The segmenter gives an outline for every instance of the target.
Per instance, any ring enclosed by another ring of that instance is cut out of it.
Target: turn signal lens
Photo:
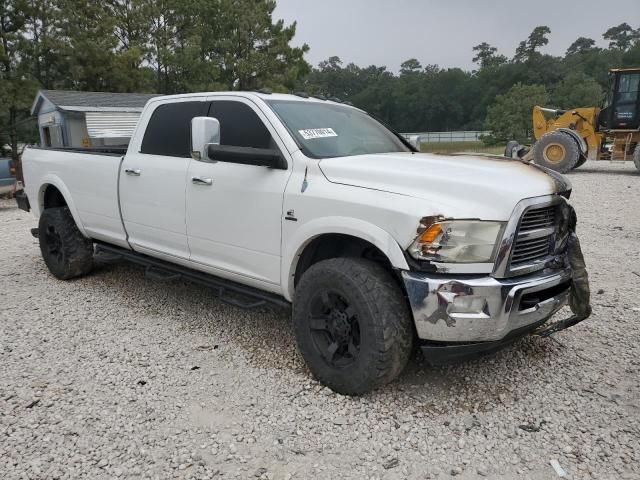
[[[422,243],[431,243],[435,241],[438,236],[442,231],[442,227],[441,224],[436,223],[427,228],[419,237],[419,241]]]

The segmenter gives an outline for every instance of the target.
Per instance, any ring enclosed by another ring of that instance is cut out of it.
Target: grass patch
[[[487,146],[478,140],[477,142],[425,142],[421,143],[421,151],[427,153],[482,153],[503,155],[505,147],[500,145],[494,146]]]

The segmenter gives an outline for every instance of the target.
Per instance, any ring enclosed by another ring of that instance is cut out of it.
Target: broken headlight
[[[501,222],[472,220],[459,220],[439,221],[425,225],[423,220],[418,231],[418,236],[409,249],[410,254],[414,259],[446,263],[486,263],[494,261],[496,253],[498,241],[502,234],[505,224]]]

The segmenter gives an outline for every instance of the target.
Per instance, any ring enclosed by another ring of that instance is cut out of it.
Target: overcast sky
[[[640,0],[582,0],[578,2],[559,0],[327,0],[318,1],[297,0],[278,0],[274,18],[285,20],[287,24],[297,20],[297,31],[294,44],[306,43],[311,47],[306,59],[314,66],[330,56],[337,55],[346,63],[353,62],[360,66],[383,65],[393,71],[398,71],[401,61],[415,57],[423,64],[437,64],[443,67],[473,68],[471,47],[485,41],[498,48],[501,53],[511,58],[519,42],[527,37],[534,27],[545,24],[551,28],[550,42],[543,51],[556,55],[562,55],[570,44],[580,36],[592,37],[600,46],[607,46],[601,35],[607,28],[626,22],[636,29],[640,26]]]

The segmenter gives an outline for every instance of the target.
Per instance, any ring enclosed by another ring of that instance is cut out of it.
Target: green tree
[[[472,61],[477,64],[482,68],[503,64],[507,62],[507,58],[503,55],[497,54],[497,48],[490,45],[486,42],[482,42],[482,43],[473,47],[472,50],[475,54]]]
[[[21,45],[21,55],[31,74],[42,87],[48,89],[55,88],[65,80],[67,63],[65,57],[65,46],[61,34],[62,13],[58,0],[26,0],[25,36]]]
[[[566,52],[566,55],[572,55],[579,54],[591,51],[596,49],[595,44],[595,40],[589,38],[583,37],[579,37],[569,46]]]
[[[396,114],[399,109],[397,99],[395,94],[398,78],[396,77],[384,67],[371,66],[364,69],[365,73],[359,71],[357,79],[362,80],[364,88],[350,97],[345,97],[352,101],[356,106],[360,107],[394,127],[399,128]]]
[[[147,2],[144,9],[151,22],[148,46],[148,61],[154,71],[156,92],[170,94],[199,90],[210,90],[223,88],[220,78],[220,58],[212,47],[222,33],[221,23],[209,23],[211,18],[218,18],[220,15],[221,3],[209,1],[183,2],[176,0],[144,0]]]
[[[320,94],[338,97],[345,100],[353,99],[352,97],[380,79],[382,75],[387,73],[385,67],[370,66],[363,69],[352,63],[342,67],[343,63],[338,56],[333,56],[319,63],[318,67],[313,69],[304,82],[300,83],[297,88],[303,90],[307,90],[313,94]]]
[[[26,39],[26,28],[29,6],[27,2],[20,0],[6,0],[0,4],[0,145],[4,144],[5,138],[8,138],[12,151],[12,159],[18,164],[18,147],[20,127],[29,122],[28,109],[32,101],[36,85],[31,76],[27,65],[23,60],[22,52]]]
[[[405,75],[418,73],[422,70],[422,66],[418,60],[413,58],[403,62],[400,67],[400,74]]]
[[[623,53],[622,58],[622,66],[627,67],[636,67],[640,66],[640,39],[635,41],[633,45],[625,52]]]
[[[148,15],[152,23],[150,36],[149,61],[155,72],[157,90],[164,93],[210,89],[239,89],[246,90],[267,87],[280,91],[292,89],[300,79],[308,74],[310,69],[303,57],[308,48],[306,44],[299,47],[292,47],[291,42],[295,35],[296,23],[286,26],[282,20],[273,21],[274,0],[203,0],[188,2],[176,0],[160,0],[156,2],[149,0]]]
[[[326,72],[330,71],[332,72],[336,72],[342,69],[343,61],[337,56],[330,56],[327,60],[321,61],[318,65],[318,69]]]
[[[106,3],[89,0],[60,0],[62,13],[61,30],[61,35],[65,44],[64,54],[68,62],[68,75],[64,85],[65,88],[94,91],[121,91],[127,89],[121,82],[126,75],[122,74],[120,66],[115,60],[115,52],[118,42],[114,34],[115,26],[115,21]]]
[[[572,72],[567,75],[558,85],[553,91],[551,95],[551,101],[554,106],[564,109],[568,109],[580,107],[599,106],[603,98],[603,90],[596,80],[589,76],[581,72]]]
[[[275,0],[222,0],[221,17],[208,19],[221,25],[223,29],[213,52],[221,57],[221,77],[229,89],[242,90],[269,87],[279,90],[290,89],[298,78],[308,73],[309,67],[303,57],[309,48],[305,43],[300,47],[292,47],[290,43],[295,35],[296,23],[286,26],[281,19],[274,23],[272,17],[276,4]]]
[[[153,72],[145,63],[149,56],[150,51],[148,41],[150,37],[152,24],[149,20],[148,13],[152,3],[148,0],[108,0],[104,2],[109,17],[113,19],[113,34],[117,40],[112,61],[118,75],[117,81],[121,84],[119,90],[126,92],[144,92],[153,90]]]
[[[176,93],[174,74],[174,62],[173,53],[176,48],[177,39],[183,37],[180,27],[187,23],[182,21],[179,9],[179,4],[171,0],[159,0],[145,6],[145,12],[149,19],[150,25],[148,44],[149,52],[147,58],[154,71],[155,77],[155,90],[159,93]]]
[[[348,85],[347,76],[353,82],[357,75],[357,71],[348,71],[342,67],[343,63],[341,59],[337,56],[332,56],[327,59],[319,62],[317,68],[313,68],[307,78],[297,86],[297,89],[302,90],[308,89],[310,94],[328,94],[347,99],[350,89]]]
[[[548,26],[539,26],[534,28],[528,38],[520,43],[516,50],[514,60],[520,62],[531,61],[534,56],[539,55],[539,49],[549,43],[547,36],[552,32]]]
[[[532,130],[532,106],[547,104],[549,96],[544,85],[524,85],[519,83],[510,88],[507,93],[497,96],[494,104],[488,108],[485,124],[486,128],[492,131],[491,142],[505,142],[511,140],[516,140],[524,143],[530,139]]]
[[[609,48],[625,51],[630,48],[634,41],[638,39],[640,35],[639,31],[634,30],[628,23],[625,22],[621,24],[610,28],[603,34],[603,38],[609,41]]]

